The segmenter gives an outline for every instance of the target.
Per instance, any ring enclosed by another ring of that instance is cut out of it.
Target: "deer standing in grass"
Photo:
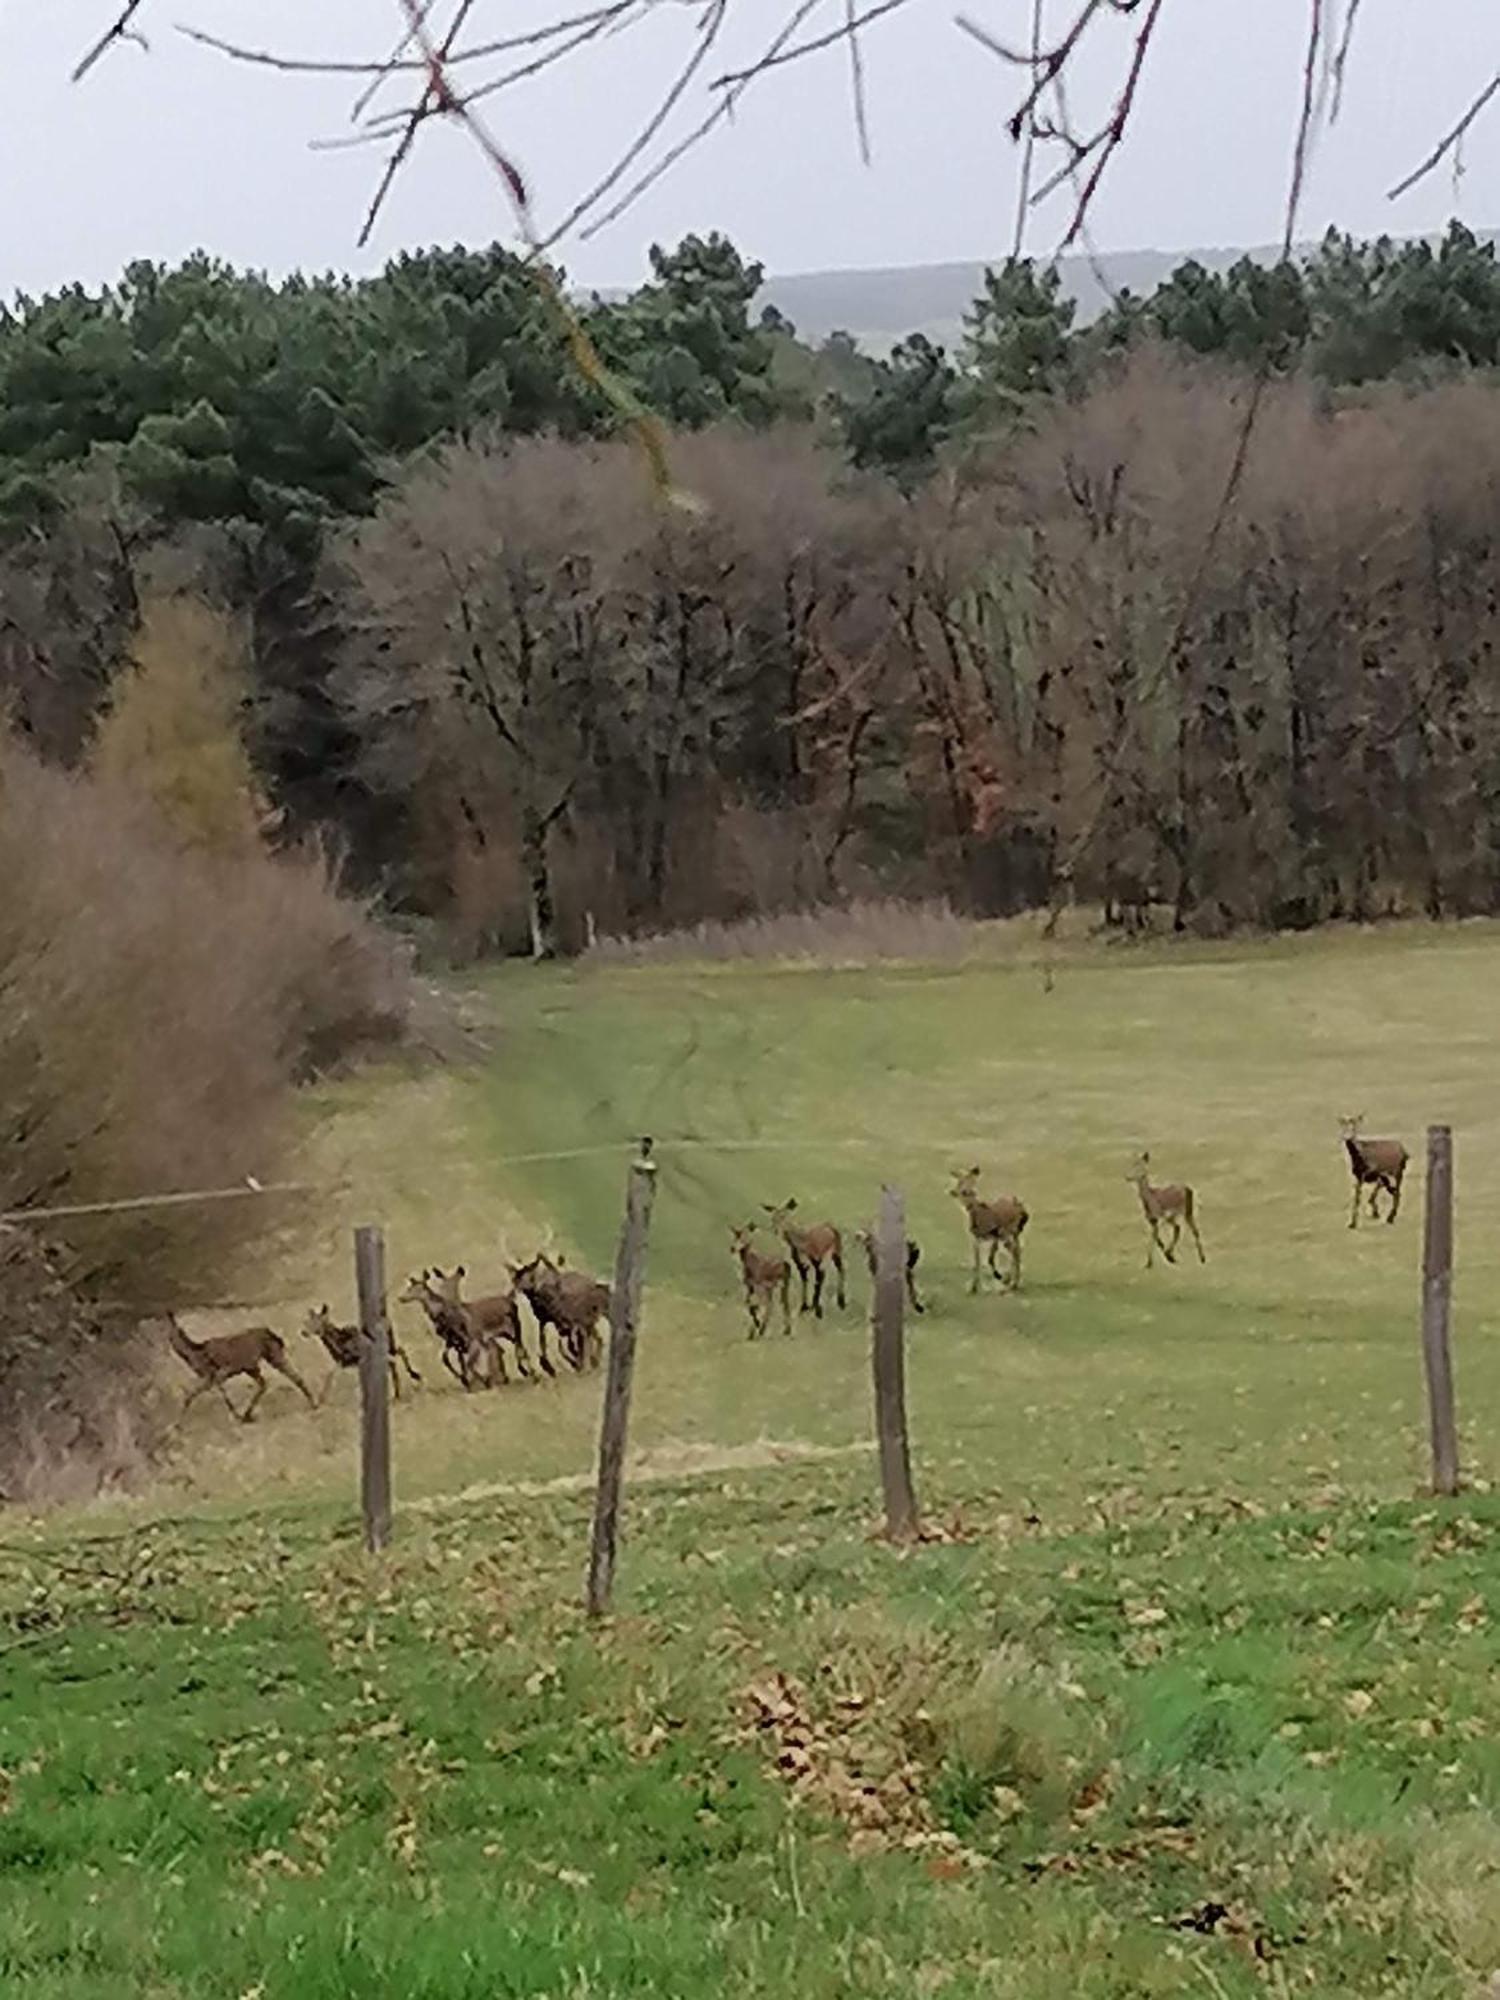
[[[1174,1263],[1176,1250],[1184,1228],[1191,1234],[1201,1263],[1206,1263],[1206,1255],[1196,1222],[1194,1190],[1185,1184],[1153,1185],[1149,1179],[1149,1153],[1142,1151],[1127,1179],[1137,1190],[1149,1234],[1146,1268],[1151,1269],[1155,1251],[1159,1248],[1167,1262]],[[1164,1225],[1171,1228],[1170,1243],[1163,1240],[1162,1232]]]
[[[748,1224],[731,1230],[731,1246],[741,1270],[750,1325],[749,1338],[754,1340],[764,1335],[775,1297],[780,1294],[784,1335],[791,1334],[790,1295],[791,1266],[785,1257],[769,1256],[757,1250],[753,1242],[754,1224]]]
[[[791,1219],[797,1209],[796,1198],[792,1197],[778,1205],[762,1204],[772,1229],[783,1238],[800,1282],[801,1294],[800,1313],[809,1309],[809,1280],[811,1284],[811,1308],[816,1318],[822,1319],[822,1305],[827,1269],[831,1266],[835,1274],[837,1304],[841,1310],[846,1308],[845,1274],[841,1232],[830,1221],[803,1225]]]
[[[441,1343],[443,1364],[467,1392],[477,1387],[490,1386],[489,1352],[463,1309],[451,1303],[435,1285],[433,1272],[425,1270],[409,1279],[397,1299],[398,1303],[419,1305],[424,1312],[435,1335]]]
[[[1388,1195],[1389,1205],[1385,1220],[1393,1224],[1399,1210],[1403,1177],[1410,1156],[1401,1140],[1386,1138],[1364,1138],[1359,1136],[1360,1116],[1341,1118],[1340,1130],[1353,1177],[1353,1198],[1349,1225],[1351,1229],[1358,1227],[1361,1193],[1369,1188],[1369,1213],[1372,1220],[1379,1220],[1378,1195],[1383,1189]]]
[[[916,1270],[921,1258],[920,1246],[912,1239],[908,1239],[906,1246],[905,1267],[905,1283],[908,1300],[914,1313],[923,1314],[925,1308],[917,1293],[916,1282]],[[877,1279],[877,1238],[872,1230],[860,1230],[858,1240],[865,1252],[871,1282]]]
[[[553,1328],[566,1356],[575,1371],[598,1367],[604,1349],[598,1323],[608,1315],[611,1301],[610,1286],[584,1273],[570,1270],[541,1251],[527,1265],[511,1267],[516,1290],[526,1299],[538,1323],[539,1341],[545,1351],[546,1329]]]
[[[1022,1236],[1030,1217],[1023,1203],[1014,1195],[1000,1195],[984,1200],[977,1191],[982,1169],[976,1166],[955,1175],[950,1193],[962,1204],[967,1216],[973,1254],[971,1294],[980,1291],[983,1246],[988,1245],[988,1268],[998,1282],[1004,1283],[996,1261],[1002,1245],[1009,1253],[1010,1265],[1009,1283],[1012,1290],[1020,1288]]]
[[[230,1335],[211,1337],[198,1342],[188,1335],[174,1314],[165,1315],[170,1346],[200,1379],[184,1401],[183,1415],[202,1392],[217,1388],[232,1414],[243,1424],[252,1422],[255,1410],[269,1385],[261,1371],[263,1366],[275,1369],[298,1388],[311,1406],[317,1407],[311,1392],[289,1361],[282,1337],[269,1327],[257,1326]],[[243,1412],[236,1412],[225,1386],[227,1380],[242,1374],[255,1383],[255,1391]]]
[[[309,1313],[303,1327],[304,1336],[320,1341],[336,1369],[357,1368],[360,1363],[365,1335],[360,1325],[341,1325],[334,1322],[328,1305],[324,1303]],[[400,1393],[396,1363],[399,1358],[412,1382],[420,1386],[421,1378],[396,1338],[394,1331],[388,1329],[388,1362],[393,1396],[399,1401]],[[325,1402],[336,1376],[330,1374],[319,1402]]]

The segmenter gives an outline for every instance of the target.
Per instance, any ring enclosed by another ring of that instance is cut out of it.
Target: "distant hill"
[[[977,260],[912,266],[813,272],[772,277],[764,286],[758,303],[772,303],[794,324],[801,339],[816,345],[837,329],[850,333],[870,352],[883,353],[906,334],[919,331],[953,351],[962,339],[964,314],[981,289],[986,262]],[[1211,270],[1226,269],[1246,253],[1259,262],[1275,262],[1280,248],[1264,246],[1245,251],[1242,247],[1197,248],[1172,251],[1142,250],[1101,255],[1096,268],[1086,256],[1063,257],[1060,267],[1065,291],[1078,302],[1080,318],[1087,322],[1107,303],[1108,288],[1148,295],[1180,264],[1192,257]],[[1298,245],[1299,257],[1316,246]],[[988,262],[1002,262],[1002,252]]]
[[[962,339],[963,316],[982,288],[986,262],[977,260],[914,266],[822,271],[774,276],[767,281],[756,303],[773,305],[793,322],[801,339],[817,345],[837,329],[848,332],[870,351],[883,352],[908,333],[919,331],[951,349]],[[1101,256],[1097,263],[1109,287],[1147,294],[1190,256],[1212,269],[1226,269],[1245,253],[1240,247],[1170,251],[1142,250]],[[1060,267],[1065,291],[1078,302],[1081,319],[1093,318],[1107,302],[1109,293],[1087,257],[1063,257]],[[1247,253],[1259,260],[1274,261],[1279,251],[1268,247]]]

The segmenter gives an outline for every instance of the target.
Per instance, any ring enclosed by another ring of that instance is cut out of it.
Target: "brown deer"
[[[357,1325],[341,1325],[334,1322],[328,1304],[324,1303],[308,1314],[303,1327],[304,1335],[321,1343],[336,1369],[358,1368],[365,1342],[362,1328]],[[396,1362],[399,1358],[412,1382],[420,1386],[421,1379],[396,1337],[394,1330],[388,1328],[388,1362],[393,1396],[399,1401],[400,1393]],[[325,1402],[336,1377],[331,1373],[318,1402]]]
[[[1022,1263],[1022,1236],[1030,1217],[1023,1203],[1014,1195],[1000,1195],[983,1200],[977,1192],[982,1169],[977,1166],[955,1174],[950,1193],[961,1203],[967,1216],[973,1251],[971,1293],[980,1291],[982,1246],[988,1245],[988,1268],[998,1282],[1004,1283],[996,1261],[1002,1245],[1008,1250],[1010,1262],[1009,1284],[1012,1291],[1020,1287]]]
[[[1340,1119],[1340,1130],[1353,1178],[1353,1197],[1349,1226],[1352,1230],[1358,1226],[1361,1191],[1369,1188],[1369,1213],[1372,1220],[1379,1220],[1378,1195],[1383,1189],[1390,1200],[1385,1222],[1393,1224],[1399,1210],[1403,1178],[1409,1158],[1407,1149],[1401,1140],[1386,1138],[1364,1138],[1359,1136],[1360,1115]]]
[[[1127,1179],[1137,1190],[1149,1234],[1146,1268],[1151,1269],[1155,1251],[1159,1248],[1167,1262],[1174,1263],[1176,1250],[1184,1227],[1191,1234],[1201,1263],[1206,1263],[1206,1256],[1195,1218],[1195,1198],[1193,1188],[1184,1184],[1153,1185],[1149,1179],[1149,1153],[1142,1151]],[[1162,1240],[1163,1225],[1171,1228],[1170,1242]]]
[[[811,1308],[816,1318],[823,1317],[822,1303],[827,1269],[830,1265],[835,1273],[837,1304],[842,1311],[846,1306],[845,1273],[841,1232],[830,1221],[803,1225],[791,1219],[797,1208],[796,1197],[791,1197],[779,1205],[761,1204],[770,1221],[770,1226],[785,1242],[800,1282],[801,1296],[799,1311],[805,1313],[809,1307],[809,1282],[811,1278]]]
[[[598,1367],[604,1348],[598,1322],[609,1314],[611,1298],[610,1287],[585,1273],[571,1270],[541,1251],[526,1265],[510,1267],[517,1292],[525,1297],[538,1323],[540,1343],[544,1343],[546,1330],[552,1327],[574,1371]]]
[[[464,1311],[450,1302],[435,1286],[432,1272],[425,1270],[410,1278],[396,1299],[398,1303],[420,1305],[441,1345],[443,1364],[466,1391],[490,1386],[490,1354]]]
[[[282,1337],[269,1327],[257,1326],[233,1334],[196,1340],[189,1336],[173,1313],[165,1316],[171,1348],[200,1379],[185,1399],[182,1415],[205,1390],[218,1389],[231,1413],[243,1424],[252,1422],[255,1410],[269,1385],[261,1371],[265,1365],[282,1374],[300,1390],[311,1406],[316,1407],[312,1393],[289,1361]],[[254,1381],[255,1391],[243,1412],[236,1412],[225,1386],[227,1380],[241,1374]]]
[[[907,1297],[913,1312],[920,1315],[926,1311],[916,1289],[916,1271],[921,1258],[920,1245],[913,1239],[908,1238],[906,1246],[905,1269],[905,1281]],[[865,1252],[870,1277],[873,1283],[877,1276],[877,1238],[872,1230],[860,1230],[856,1237]]]
[[[754,1341],[765,1333],[775,1297],[779,1294],[785,1335],[791,1335],[791,1325],[789,1301],[791,1268],[787,1258],[767,1255],[756,1250],[753,1241],[754,1223],[734,1228],[731,1233],[731,1246],[741,1270],[750,1325],[749,1338]]]
[[[442,1297],[465,1315],[478,1340],[496,1358],[502,1384],[506,1381],[502,1343],[512,1347],[519,1375],[525,1380],[535,1380],[525,1345],[515,1289],[466,1301],[462,1296],[462,1286],[467,1274],[465,1266],[459,1265],[449,1274],[434,1266],[430,1275],[434,1287]],[[543,1344],[540,1351],[541,1367],[550,1377],[556,1374]]]

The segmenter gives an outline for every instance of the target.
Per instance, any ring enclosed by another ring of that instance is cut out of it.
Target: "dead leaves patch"
[[[873,1726],[872,1705],[864,1695],[847,1693],[834,1702],[830,1713],[816,1714],[805,1687],[793,1677],[776,1670],[745,1687],[741,1698],[747,1721],[745,1736],[759,1744],[795,1798],[837,1821],[848,1830],[850,1851],[857,1855],[896,1850],[925,1853],[933,1879],[947,1879],[987,1865],[984,1857],[965,1848],[955,1834],[936,1826],[924,1789],[922,1770]]]

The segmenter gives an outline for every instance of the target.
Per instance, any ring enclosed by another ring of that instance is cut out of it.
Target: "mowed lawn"
[[[669,965],[496,974],[477,995],[496,1023],[492,1057],[462,1075],[368,1079],[324,1094],[307,1159],[355,1182],[272,1244],[257,1268],[269,1302],[348,1295],[346,1222],[384,1220],[393,1271],[462,1259],[480,1285],[544,1239],[607,1271],[632,1139],[651,1132],[660,1162],[633,1435],[638,1455],[614,1622],[591,1634],[577,1612],[598,1385],[575,1380],[466,1400],[437,1375],[418,1326],[409,1342],[429,1382],[396,1413],[397,1545],[371,1565],[350,1532],[351,1384],[313,1416],[278,1388],[248,1432],[196,1406],[171,1477],[138,1500],[9,1530],[0,1579],[0,1991],[42,1996],[799,1995],[1479,1995],[1500,1971],[1500,1750],[1493,1730],[1500,1506],[1488,1494],[1500,1414],[1500,1082],[1493,1049],[1500,932],[1489,926],[1347,935],[1219,949],[1067,947],[1045,973],[1027,932],[1001,933],[964,966]],[[910,1328],[911,1411],[919,1495],[941,1538],[905,1554],[874,1542],[866,1275],[851,1242],[849,1310],[748,1344],[728,1231],[786,1195],[853,1234],[888,1179],[906,1190],[930,1311]],[[1428,1501],[1417,1321],[1424,1124],[1443,1118],[1457,1133],[1456,1357],[1467,1494]],[[973,1297],[952,1170],[971,1165],[1030,1207],[1023,1291]],[[1350,1232],[1340,1112],[1404,1136],[1415,1155],[1399,1223]],[[1145,1145],[1157,1176],[1194,1184],[1209,1261],[1144,1270],[1145,1232],[1125,1172]]]

